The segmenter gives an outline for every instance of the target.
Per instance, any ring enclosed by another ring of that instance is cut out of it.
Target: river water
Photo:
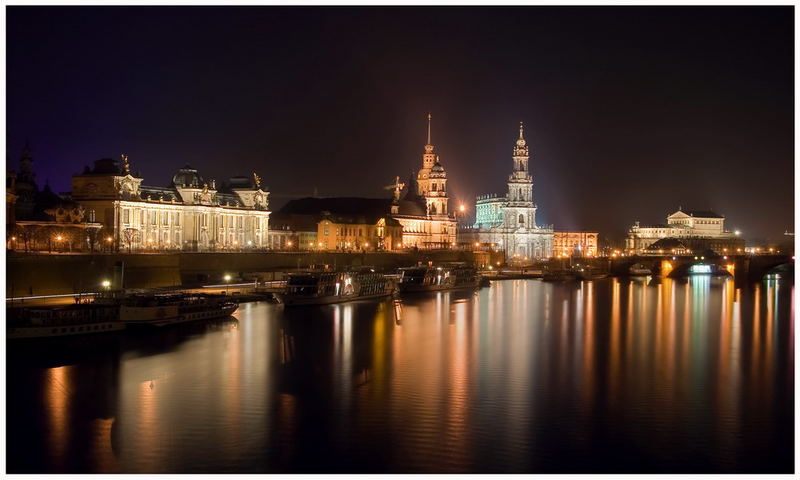
[[[503,280],[476,292],[423,294],[394,301],[363,302],[321,307],[289,307],[265,303],[244,303],[230,320],[165,328],[153,333],[119,334],[44,346],[9,347],[7,362],[7,463],[9,472],[572,472],[793,472],[794,457],[794,282],[777,278],[741,288],[724,279],[695,277],[687,281],[611,279],[554,285],[537,280]]]

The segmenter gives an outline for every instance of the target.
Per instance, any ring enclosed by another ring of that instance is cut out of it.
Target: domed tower
[[[432,116],[428,113],[428,119],[427,142],[424,148],[424,152],[422,156],[423,164],[417,175],[417,194],[424,197],[429,214],[434,215],[447,215],[448,211],[447,206],[448,199],[446,186],[447,178],[445,170],[439,161],[438,155],[434,154],[434,147],[431,142],[431,122]]]

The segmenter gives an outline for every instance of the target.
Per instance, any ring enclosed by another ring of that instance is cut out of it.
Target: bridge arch
[[[794,274],[794,262],[785,262],[773,266],[768,268],[761,269],[755,272],[754,276],[758,276],[758,280],[763,280],[767,276],[771,274],[779,274],[783,276],[787,275],[792,277]]]
[[[686,277],[692,274],[705,274],[729,276],[731,277],[734,275],[729,270],[724,267],[713,262],[697,261],[691,262],[682,262],[677,264],[667,275],[668,278],[681,278]]]

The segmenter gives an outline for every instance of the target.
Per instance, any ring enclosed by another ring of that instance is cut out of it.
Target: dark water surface
[[[7,360],[7,459],[9,472],[539,472],[793,472],[794,441],[794,322],[793,283],[775,279],[739,289],[730,280],[695,278],[687,282],[602,281],[551,285],[537,280],[498,281],[478,292],[419,295],[396,302],[365,302],[315,308],[291,308],[265,303],[245,303],[229,321],[164,328],[156,334],[126,334],[41,348],[9,348]]]

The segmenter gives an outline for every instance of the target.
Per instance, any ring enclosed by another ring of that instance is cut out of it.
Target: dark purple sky
[[[149,185],[167,185],[174,171],[188,162],[216,181],[257,170],[272,192],[273,210],[292,198],[311,194],[380,196],[394,177],[420,167],[427,111],[433,112],[433,141],[448,173],[451,201],[473,206],[476,193],[504,192],[519,120],[526,123],[539,222],[562,228],[592,229],[619,240],[632,221],[659,222],[678,207],[715,210],[727,216],[726,226],[743,230],[748,238],[780,238],[785,229],[793,230],[793,98],[793,7],[628,7],[404,8],[146,7],[7,7],[7,159],[14,170],[26,138],[30,140],[38,176],[58,191],[70,190],[69,176],[99,158],[126,153]]]

